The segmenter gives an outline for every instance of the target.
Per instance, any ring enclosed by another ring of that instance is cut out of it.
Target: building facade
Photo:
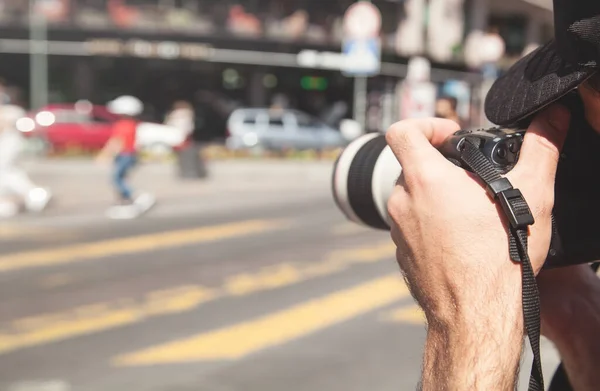
[[[341,74],[339,57],[343,36],[343,14],[355,0],[58,0],[32,0],[35,13],[44,17],[44,25],[34,24],[26,1],[0,0],[0,77],[21,88],[23,105],[29,106],[36,91],[31,85],[30,37],[34,25],[48,41],[38,49],[47,54],[49,102],[73,102],[81,98],[102,104],[120,94],[134,94],[146,102],[150,119],[161,120],[175,100],[188,100],[196,107],[210,137],[224,135],[227,115],[235,107],[245,106],[258,107],[271,105],[275,100],[323,118],[336,114],[353,117],[356,81]],[[432,60],[432,80],[440,85],[449,80],[462,80],[475,90],[482,79],[477,69],[468,69],[462,58],[462,44],[470,32],[496,22],[507,43],[507,59],[523,50],[523,43],[543,41],[552,15],[548,8],[531,0],[372,0],[381,12],[381,73],[368,79],[366,100],[370,129],[383,128],[397,118],[396,88],[405,76],[409,58],[417,54]]]

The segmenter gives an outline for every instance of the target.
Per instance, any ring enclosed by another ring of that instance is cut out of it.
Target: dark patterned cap
[[[486,98],[485,105],[485,113],[489,120],[498,125],[505,126],[512,125],[518,122],[559,99],[574,89],[600,69],[600,0],[554,0],[554,24],[555,38],[551,41],[521,59],[494,83]]]

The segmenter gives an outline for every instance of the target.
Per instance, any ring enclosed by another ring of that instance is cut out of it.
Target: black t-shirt
[[[554,214],[561,243],[565,256],[561,263],[576,264],[600,260],[600,135],[586,122],[583,104],[575,91],[562,101],[571,109],[571,125],[562,152],[556,175]]]

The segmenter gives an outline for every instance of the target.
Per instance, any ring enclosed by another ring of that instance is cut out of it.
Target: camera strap
[[[501,176],[500,172],[495,168],[474,143],[478,141],[466,138],[462,144],[461,159],[470,169],[485,182],[487,192],[501,207],[509,223],[509,250],[510,256],[513,261],[521,263],[522,267],[522,300],[525,329],[528,336],[533,353],[533,364],[529,384],[529,391],[544,391],[544,385],[540,353],[540,302],[536,279],[528,254],[528,227],[534,223],[534,219],[529,207],[520,190],[514,188],[508,179]]]

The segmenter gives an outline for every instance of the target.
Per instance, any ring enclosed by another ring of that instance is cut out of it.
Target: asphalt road
[[[143,218],[127,221],[108,221],[99,213],[71,216],[48,215],[0,225],[0,390],[21,391],[276,391],[305,391],[414,390],[419,379],[421,354],[425,333],[423,320],[401,279],[388,233],[368,230],[346,222],[336,210],[325,187],[294,198],[272,192],[246,198],[242,190],[229,198],[246,202],[242,208],[226,207],[211,199],[158,206]],[[556,363],[549,348],[545,348],[547,378]],[[530,362],[528,354],[523,364],[523,380],[527,378]]]

